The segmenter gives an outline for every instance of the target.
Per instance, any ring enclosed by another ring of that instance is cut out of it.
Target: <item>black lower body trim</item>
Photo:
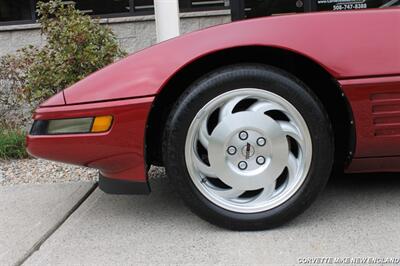
[[[150,187],[148,183],[149,182],[136,182],[124,180],[120,180],[108,178],[100,174],[99,177],[99,188],[106,193],[110,194],[123,195],[146,195],[150,194]]]

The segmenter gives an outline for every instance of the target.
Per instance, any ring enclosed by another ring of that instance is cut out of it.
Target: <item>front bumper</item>
[[[145,97],[132,99],[95,103],[49,107],[41,107],[37,109],[34,115],[34,120],[46,120],[101,116],[112,115],[114,120],[110,130],[104,133],[65,134],[55,135],[27,135],[27,149],[28,153],[35,157],[77,165],[99,169],[102,177],[113,180],[132,182],[147,183],[147,171],[144,156],[145,131],[147,119],[154,97]]]

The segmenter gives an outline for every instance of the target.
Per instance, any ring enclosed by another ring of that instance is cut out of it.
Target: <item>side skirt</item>
[[[354,158],[348,167],[345,171],[347,173],[357,173],[378,172],[400,172],[400,157],[382,157],[374,158]]]

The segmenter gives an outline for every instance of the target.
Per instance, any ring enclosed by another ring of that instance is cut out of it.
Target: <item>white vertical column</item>
[[[154,0],[155,10],[155,16],[156,22],[157,38],[158,42],[164,41],[171,38],[178,36],[180,33],[179,5],[178,0]]]

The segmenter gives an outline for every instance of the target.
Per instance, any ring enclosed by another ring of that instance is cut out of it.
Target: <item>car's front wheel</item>
[[[330,122],[321,104],[314,94],[301,82],[286,72],[268,66],[251,64],[242,64],[222,68],[207,75],[192,84],[177,101],[170,115],[164,137],[164,161],[168,175],[186,203],[198,215],[217,225],[237,230],[255,230],[271,228],[289,220],[304,211],[323,188],[330,174],[334,149]]]

